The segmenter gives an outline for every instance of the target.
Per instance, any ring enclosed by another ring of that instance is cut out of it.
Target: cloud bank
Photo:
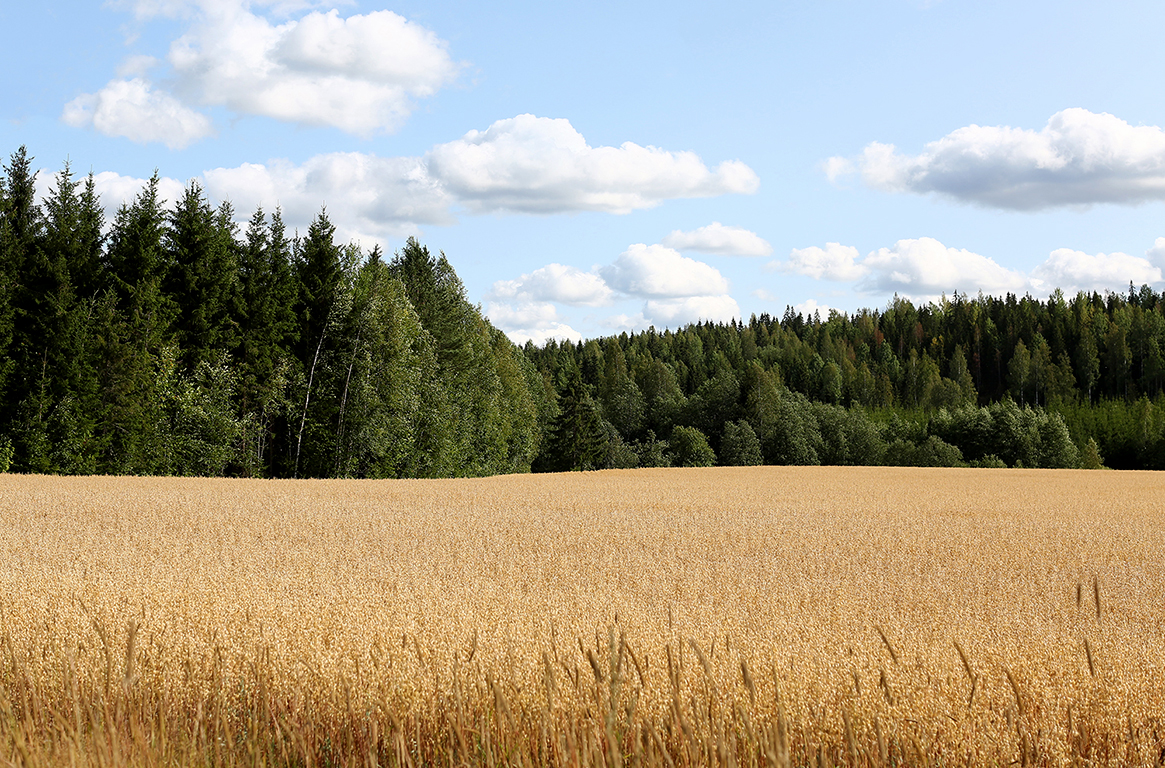
[[[760,183],[755,173],[741,161],[724,161],[711,171],[693,152],[674,152],[627,142],[618,147],[591,147],[567,119],[551,119],[525,114],[497,121],[484,131],[470,131],[458,140],[435,146],[425,157],[431,173],[454,196],[473,212],[558,213],[572,211],[600,211],[620,214],[654,206],[666,199],[716,196],[728,193],[748,194],[756,191]]]
[[[487,297],[486,315],[519,344],[530,338],[541,344],[548,338],[576,338],[555,307],[556,303],[579,307],[598,307],[629,299],[642,301],[641,311],[634,315],[617,314],[601,319],[601,324],[618,329],[634,329],[654,325],[671,327],[704,320],[725,322],[740,316],[739,304],[728,294],[730,284],[716,269],[707,264],[688,258],[661,244],[633,244],[610,264],[587,271],[559,264],[550,264],[514,280],[497,281]]]
[[[201,178],[209,195],[216,200],[230,199],[243,215],[261,206],[268,210],[281,206],[289,223],[307,224],[324,204],[343,237],[365,240],[418,234],[420,226],[453,224],[459,211],[471,214],[504,213],[551,214],[596,211],[617,214],[654,207],[669,199],[755,191],[756,175],[744,164],[731,160],[710,171],[696,155],[625,144],[620,147],[590,147],[566,120],[523,115],[494,123],[487,131],[472,131],[460,140],[439,145],[420,157],[384,157],[358,152],[320,154],[299,165],[283,159],[204,171]],[[570,138],[566,149],[556,139]]]
[[[1112,115],[1074,108],[1055,113],[1041,131],[1001,126],[965,126],[930,144],[918,155],[901,154],[893,145],[871,142],[858,159],[831,157],[823,166],[831,181],[856,170],[866,185],[887,192],[933,193],[962,202],[1008,210],[1032,210],[1103,203],[1134,204],[1165,199],[1165,131],[1156,126],[1134,126]]]
[[[856,290],[863,293],[885,295],[893,293],[913,299],[931,301],[957,290],[965,294],[1029,294],[1045,296],[1057,288],[1069,295],[1079,292],[1125,291],[1129,283],[1157,285],[1165,281],[1165,238],[1159,238],[1143,257],[1120,253],[1090,254],[1070,249],[1057,249],[1029,273],[1004,267],[989,257],[966,250],[948,247],[935,238],[897,240],[892,246],[878,249],[859,260],[857,249],[836,243],[793,250],[787,260],[770,263],[770,269],[818,279],[853,283]]]

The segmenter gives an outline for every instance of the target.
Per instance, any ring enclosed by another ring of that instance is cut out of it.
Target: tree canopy
[[[280,211],[255,211],[243,227],[228,204],[214,208],[194,181],[176,201],[161,200],[157,174],[106,223],[93,176],[77,180],[68,164],[54,176],[41,203],[31,157],[21,147],[0,174],[0,470],[52,473],[194,474],[263,477],[439,477],[622,467],[800,464],[1165,468],[1165,297],[1147,286],[1106,294],[952,297],[920,306],[896,296],[885,308],[809,317],[794,312],[593,339],[517,347],[472,304],[449,259],[411,238],[391,256],[337,241],[335,227],[322,209],[303,234],[287,231]]]

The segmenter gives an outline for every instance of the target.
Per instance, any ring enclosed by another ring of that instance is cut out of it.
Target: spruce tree
[[[95,355],[99,363],[100,409],[97,415],[96,436],[102,452],[98,471],[131,474],[169,472],[172,468],[163,414],[166,380],[173,375],[174,350],[170,328],[174,310],[161,288],[168,269],[163,242],[165,216],[158,188],[159,180],[157,172],[131,203],[119,209],[110,233],[107,254],[110,287],[94,308]]]
[[[333,372],[330,367],[334,353],[339,347],[337,332],[343,321],[337,302],[344,278],[341,249],[334,241],[335,228],[327,217],[326,211],[322,211],[311,224],[306,238],[300,243],[296,259],[296,275],[300,290],[297,312],[300,325],[296,354],[305,376],[295,427],[292,476],[326,476],[334,463],[328,434],[334,432],[338,410],[338,404],[331,389]]]
[[[601,467],[606,454],[605,435],[597,407],[586,390],[580,371],[577,367],[572,367],[568,374],[566,385],[559,397],[559,414],[553,422],[550,435],[542,455],[542,466],[547,471],[568,471],[597,469]]]
[[[228,205],[216,212],[212,210],[197,182],[191,182],[180,201],[169,215],[165,239],[168,269],[163,286],[174,306],[175,314],[173,329],[180,351],[180,361],[187,370],[194,370],[202,362],[216,361],[224,353],[230,352],[236,344],[236,322],[238,313],[238,254],[234,234],[233,213]]]
[[[253,464],[245,471],[249,474],[281,475],[290,473],[282,460],[287,454],[290,384],[302,370],[293,354],[299,331],[295,310],[298,288],[292,268],[290,248],[279,209],[269,221],[260,208],[252,217],[246,233],[246,242],[239,255],[239,286],[240,304],[237,355],[239,370],[239,408],[242,413],[251,415],[251,432],[244,438]]]
[[[48,277],[38,260],[43,226],[42,213],[35,201],[35,173],[31,166],[32,160],[22,145],[4,167],[5,176],[0,203],[0,356],[0,441],[15,428],[19,409],[40,377],[36,375],[36,361],[43,351],[42,304],[42,281]],[[13,464],[18,468],[22,459],[18,450]]]

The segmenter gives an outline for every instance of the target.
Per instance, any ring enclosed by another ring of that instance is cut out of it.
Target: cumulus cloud
[[[1155,240],[1154,246],[1147,251],[1146,255],[1151,263],[1165,270],[1165,237],[1160,237]]]
[[[728,292],[728,282],[716,269],[704,263],[682,256],[674,250],[661,245],[634,244],[619,256],[613,264],[600,269],[600,274],[613,289],[631,296],[654,299],[667,298],[678,298],[724,294]]]
[[[431,171],[461,203],[474,212],[558,213],[572,211],[600,211],[620,214],[655,206],[667,199],[717,196],[725,193],[754,193],[760,184],[755,173],[741,161],[724,161],[711,170],[693,152],[674,152],[627,142],[618,147],[591,147],[568,120],[544,118],[525,114],[497,121],[484,131],[471,131],[460,139],[434,147],[426,156]]]
[[[517,305],[505,302],[490,302],[485,309],[485,314],[495,326],[503,330],[514,343],[522,345],[527,341],[532,341],[537,345],[541,346],[551,339],[580,341],[582,337],[580,333],[562,321],[555,306],[549,302],[526,301]]]
[[[868,255],[860,265],[869,273],[860,288],[870,292],[887,293],[896,292],[903,295],[930,299],[955,290],[965,293],[990,293],[1021,292],[1027,287],[1027,279],[1021,272],[1003,267],[988,257],[963,249],[949,248],[936,239],[924,238],[900,240],[889,248],[882,248]]]
[[[503,280],[495,283],[488,297],[491,301],[488,313],[492,321],[513,339],[538,338],[537,334],[564,325],[555,304],[574,306],[601,306],[628,299],[642,301],[642,309],[635,314],[619,313],[598,320],[599,324],[617,330],[633,330],[651,325],[674,326],[703,320],[726,321],[741,316],[738,304],[728,293],[728,281],[710,265],[682,256],[674,250],[661,245],[634,244],[611,264],[588,272],[560,264],[550,264],[514,280]]]
[[[1047,293],[1059,287],[1069,296],[1081,290],[1088,292],[1109,290],[1119,292],[1126,289],[1131,281],[1134,285],[1153,284],[1162,282],[1162,269],[1152,264],[1148,259],[1117,252],[1109,254],[1090,254],[1062,247],[1052,252],[1047,259],[1033,270],[1031,283],[1038,292]]]
[[[662,240],[663,245],[679,250],[690,250],[704,253],[724,255],[753,256],[764,256],[772,253],[772,245],[755,233],[743,228],[723,225],[719,221],[689,232],[678,230],[673,231]]]
[[[96,93],[79,96],[65,105],[61,118],[66,124],[80,128],[91,127],[106,135],[124,137],[138,143],[160,142],[172,149],[182,149],[194,142],[213,134],[213,125],[208,117],[183,105],[179,100],[164,92],[154,90],[148,82],[138,76],[130,79],[113,80]]]
[[[107,218],[111,218],[122,205],[129,205],[145,187],[149,180],[110,172],[101,172],[94,175],[95,187],[107,214]],[[183,182],[169,177],[160,177],[158,186],[159,194],[165,208],[170,208],[184,195],[185,187]]]
[[[712,296],[697,296],[681,298],[648,300],[645,304],[643,313],[644,317],[654,325],[668,327],[703,321],[726,322],[741,316],[740,308],[735,300],[729,295],[714,295]]]
[[[893,145],[872,142],[854,163],[844,158],[832,158],[825,163],[824,170],[832,179],[856,167],[867,186],[890,192],[936,193],[963,202],[1004,209],[1033,210],[1059,206],[1104,203],[1131,204],[1165,199],[1165,131],[1156,126],[1134,126],[1112,115],[1074,108],[1055,113],[1041,131],[1009,127],[969,125],[927,145],[919,155],[900,154]]]
[[[277,25],[250,11],[244,3],[206,3],[192,29],[172,44],[168,58],[177,77],[178,91],[206,104],[223,105],[241,114],[261,115],[304,125],[327,125],[364,137],[397,130],[413,109],[414,99],[428,97],[455,78],[460,68],[449,56],[447,44],[430,31],[388,10],[342,18],[336,10],[310,13],[301,18]]]
[[[449,225],[456,221],[455,210],[483,213],[492,209],[460,182],[462,168],[447,160],[441,164],[433,162],[433,153],[410,157],[380,157],[369,153],[350,152],[321,154],[299,164],[283,159],[205,170],[200,178],[210,197],[216,200],[229,199],[245,216],[260,205],[269,211],[280,205],[289,224],[307,224],[325,204],[342,237],[370,241],[389,236],[415,235],[423,225]],[[644,188],[651,187],[662,196],[650,201],[652,205],[669,196],[683,197],[686,187],[669,187],[668,168],[661,169],[662,178],[651,180],[644,173],[635,177],[613,172],[614,165],[572,171],[576,183],[614,199],[633,195],[646,202]],[[554,167],[542,168],[543,177],[529,163],[510,173],[496,157],[491,171],[498,174],[491,195],[505,189],[511,197],[531,196],[562,181]],[[561,282],[561,290],[597,291],[602,280],[573,273],[553,275],[548,272],[527,276],[547,290],[545,280]],[[573,200],[563,191],[550,211],[566,212],[591,209],[585,196]],[[578,302],[602,301],[596,295],[586,294]],[[597,174],[584,180],[576,175],[584,171]]]
[[[855,171],[855,165],[850,159],[842,157],[837,156],[829,158],[823,162],[821,167],[827,178],[832,182],[836,181],[839,178],[851,174]]]
[[[770,262],[768,270],[777,269],[814,278],[838,281],[852,281],[863,277],[868,271],[867,267],[858,263],[859,253],[857,249],[851,246],[845,246],[835,242],[828,242],[824,248],[813,246],[802,249],[793,249],[787,262]]]
[[[370,241],[385,237],[415,234],[421,224],[451,224],[454,220],[449,208],[452,201],[439,182],[431,177],[422,159],[405,157],[383,158],[361,153],[333,153],[316,156],[300,166],[283,160],[208,170],[203,175],[208,193],[217,199],[230,199],[239,211],[251,211],[260,205],[269,211],[280,205],[289,222],[309,222],[325,204],[342,237]]]
[[[316,3],[252,3],[245,0],[140,0],[125,4],[141,19],[162,15],[187,21],[187,31],[172,43],[167,57],[174,94],[158,92],[142,77],[157,62],[146,56],[130,56],[120,68],[121,76],[134,75],[134,79],[112,81],[97,94],[85,94],[67,105],[63,117],[71,125],[91,125],[102,133],[182,147],[209,134],[210,120],[187,105],[223,106],[240,115],[257,115],[302,125],[329,126],[363,137],[395,131],[409,117],[417,99],[429,97],[456,78],[462,66],[451,59],[447,44],[431,31],[388,10],[341,18],[337,10],[315,11],[278,25],[251,8],[274,5],[278,11],[301,10]]]
[[[1066,248],[1056,250],[1029,273],[1004,267],[988,257],[963,249],[951,248],[932,238],[900,240],[890,247],[877,249],[858,261],[856,248],[830,243],[824,248],[795,249],[789,262],[773,262],[781,269],[815,278],[856,282],[857,290],[871,294],[897,294],[914,299],[932,300],[956,290],[968,294],[982,293],[998,295],[1006,293],[1045,295],[1058,288],[1070,295],[1079,292],[1124,291],[1129,284],[1157,284],[1165,282],[1165,238],[1158,238],[1143,258],[1123,253],[1091,254]]]
[[[575,267],[552,263],[514,280],[496,281],[490,294],[500,299],[532,301],[552,301],[574,306],[598,306],[609,303],[614,292],[596,272],[585,272]]]
[[[807,299],[806,301],[793,305],[793,310],[807,318],[811,318],[815,315],[819,316],[823,319],[828,319],[832,311],[838,311],[834,308],[820,303],[814,299]]]

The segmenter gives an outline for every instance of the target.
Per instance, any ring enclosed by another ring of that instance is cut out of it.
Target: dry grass
[[[459,481],[254,481],[0,476],[0,760],[22,765],[477,765],[567,766],[1008,765],[1156,765],[1165,756],[1165,476],[1148,473],[833,468],[724,468],[501,477]]]

